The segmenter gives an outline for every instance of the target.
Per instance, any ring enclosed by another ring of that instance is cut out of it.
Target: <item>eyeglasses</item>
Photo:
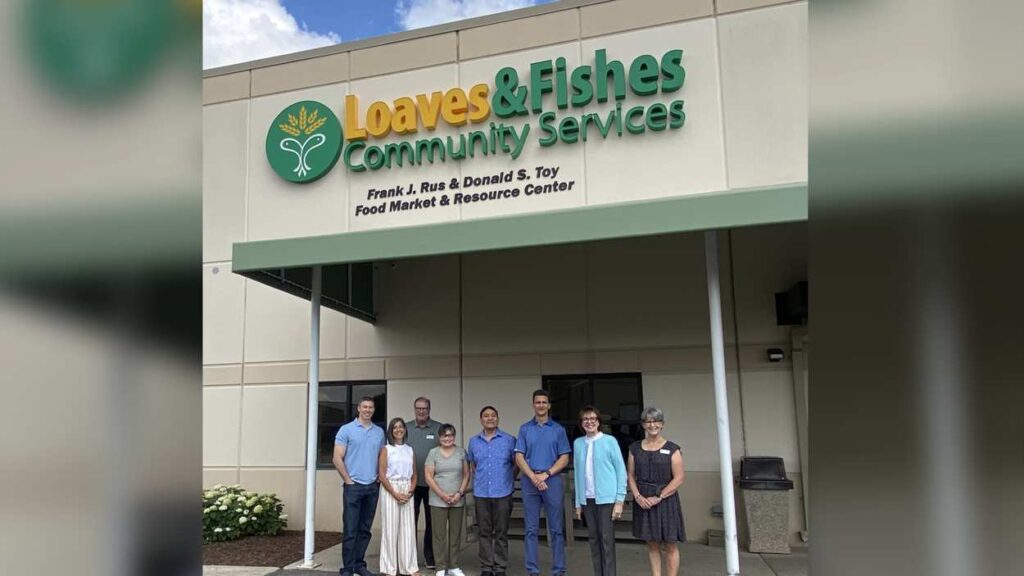
[[[415,410],[428,410],[431,408],[428,406],[414,406]]]
[[[653,424],[658,423],[656,424],[661,424],[664,422],[661,420],[645,420],[644,419],[643,424]]]
[[[600,420],[596,417],[585,417],[581,419],[583,423],[593,422],[597,422]]]

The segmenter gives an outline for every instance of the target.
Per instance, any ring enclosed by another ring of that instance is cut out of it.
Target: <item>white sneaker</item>
[[[435,574],[435,576],[446,576],[446,571],[444,570],[438,570]]]
[[[462,570],[458,568],[454,568],[448,571],[448,576],[465,576]]]

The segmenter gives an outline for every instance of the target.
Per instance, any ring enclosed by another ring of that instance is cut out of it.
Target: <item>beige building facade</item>
[[[303,525],[311,307],[294,275],[291,294],[281,288],[286,269],[364,265],[372,295],[371,318],[342,306],[322,309],[320,356],[321,394],[334,384],[384,383],[387,417],[411,417],[414,397],[431,397],[434,419],[455,423],[462,443],[479,429],[477,414],[484,404],[499,408],[502,428],[513,432],[531,416],[530,393],[561,376],[628,375],[637,382],[642,405],[664,409],[667,437],[682,445],[687,475],[681,494],[690,540],[702,540],[723,521],[711,511],[721,501],[703,230],[718,229],[733,458],[780,455],[796,485],[790,500],[791,541],[805,529],[807,334],[804,326],[778,325],[775,296],[807,278],[807,3],[754,0],[570,1],[210,71],[204,80],[203,445],[204,486],[226,482],[281,495],[294,530]],[[564,59],[567,72],[594,65],[599,50],[628,68],[642,55],[658,57],[679,49],[686,81],[675,91],[559,108],[554,88],[540,99],[556,118],[611,117],[618,102],[624,111],[682,100],[686,122],[675,128],[599,136],[541,146],[541,121],[537,113],[426,130],[365,138],[367,147],[452,137],[500,124],[529,135],[515,159],[510,152],[358,171],[348,164],[367,163],[365,148],[345,158],[355,140],[346,141],[336,165],[314,182],[298,184],[284,180],[268,162],[268,134],[280,112],[298,101],[322,103],[350,130],[372,104],[484,84],[496,95],[496,72],[511,67],[526,86],[533,63]],[[555,184],[553,192],[526,195],[526,184],[476,185],[479,192],[518,187],[518,196],[458,203],[448,188],[449,205],[394,210],[371,191],[433,183],[460,183],[523,169],[535,184]],[[317,473],[316,529],[341,530],[341,482],[335,470],[326,467]],[[783,361],[768,361],[769,348],[784,349]],[[382,205],[384,212],[370,215],[358,207]],[[346,268],[351,298],[355,268]]]

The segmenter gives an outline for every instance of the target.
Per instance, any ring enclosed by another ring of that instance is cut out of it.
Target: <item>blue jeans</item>
[[[537,574],[541,572],[538,562],[538,537],[541,508],[543,504],[546,517],[553,560],[551,573],[555,575],[564,574],[566,570],[565,561],[564,512],[563,500],[564,488],[563,478],[560,474],[547,479],[547,491],[538,491],[526,476],[521,477],[521,485],[526,527],[525,544],[525,566],[528,574]]]
[[[367,485],[357,484],[343,486],[343,542],[342,546],[343,565],[340,571],[342,575],[355,574],[362,569],[366,569],[365,554],[371,538],[371,530],[378,502],[380,485],[376,482]]]

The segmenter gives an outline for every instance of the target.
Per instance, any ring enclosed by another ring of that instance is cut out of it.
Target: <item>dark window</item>
[[[386,381],[361,381],[359,382],[328,382],[320,384],[318,398],[319,408],[317,465],[321,468],[333,468],[332,460],[336,433],[340,427],[352,421],[356,416],[356,408],[361,397],[368,396],[375,399],[375,411],[372,421],[383,428],[386,427]]]
[[[642,399],[641,376],[639,373],[572,375],[544,376],[542,387],[551,394],[552,418],[565,427],[571,442],[584,434],[578,423],[578,412],[584,406],[589,404],[598,408],[602,415],[602,431],[615,437],[625,458],[629,446],[633,441],[642,439],[644,435],[640,420],[640,414],[643,410]]]

